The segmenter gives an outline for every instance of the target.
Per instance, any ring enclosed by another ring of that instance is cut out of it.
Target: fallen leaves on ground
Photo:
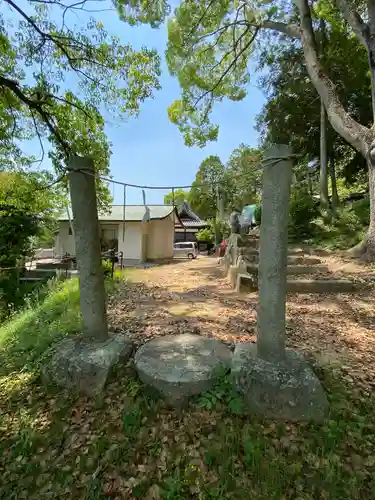
[[[287,345],[305,354],[314,365],[327,391],[331,406],[330,420],[321,425],[266,421],[231,414],[220,402],[212,409],[202,408],[193,403],[183,411],[172,410],[129,375],[129,367],[120,367],[111,380],[101,401],[72,397],[69,393],[47,394],[39,384],[36,374],[15,373],[0,379],[0,499],[100,499],[104,498],[160,500],[199,499],[317,499],[369,499],[375,496],[374,455],[375,446],[374,401],[375,360],[374,307],[375,297],[371,287],[357,294],[332,296],[294,295],[287,298]],[[192,332],[218,338],[233,346],[235,342],[255,341],[257,295],[237,296],[217,273],[215,262],[208,258],[198,262],[181,263],[132,272],[131,276],[109,300],[109,317],[112,330],[127,331],[138,345],[158,335]]]

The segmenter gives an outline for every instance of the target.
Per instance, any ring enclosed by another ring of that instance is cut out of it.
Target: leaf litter
[[[331,405],[331,416],[325,424],[287,423],[268,421],[232,414],[220,400],[210,409],[194,403],[181,412],[167,407],[157,395],[151,394],[133,377],[130,365],[119,367],[107,386],[103,399],[98,402],[83,397],[73,398],[69,393],[47,394],[36,379],[12,375],[20,380],[15,391],[9,381],[1,383],[0,464],[0,499],[97,499],[101,498],[158,500],[163,499],[239,499],[245,496],[257,499],[359,499],[375,497],[374,454],[375,449],[374,398],[375,353],[374,290],[370,280],[363,278],[366,288],[354,295],[319,296],[314,295],[290,295],[287,304],[287,346],[299,350],[312,362],[327,391]],[[257,295],[237,296],[216,272],[216,264],[208,258],[199,261],[132,271],[110,299],[108,306],[111,331],[126,331],[138,346],[159,335],[191,332],[217,338],[233,347],[236,342],[255,341]]]

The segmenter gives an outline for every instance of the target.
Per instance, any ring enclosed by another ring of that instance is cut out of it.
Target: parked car
[[[197,257],[198,253],[198,246],[196,242],[176,242],[178,243],[174,243],[174,257],[181,258],[186,257],[190,259],[194,259]]]

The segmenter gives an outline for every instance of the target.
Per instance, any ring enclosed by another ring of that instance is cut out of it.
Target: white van
[[[174,257],[178,258],[182,258],[186,257],[190,259],[194,259],[197,257],[198,251],[198,246],[196,242],[176,242],[178,243],[174,243]]]

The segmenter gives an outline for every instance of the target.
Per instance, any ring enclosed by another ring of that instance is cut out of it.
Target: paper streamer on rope
[[[142,189],[142,194],[143,204],[145,208],[145,213],[142,222],[149,222],[150,220],[150,211],[147,205],[146,204],[146,195],[145,190]]]
[[[123,203],[123,243],[125,239],[125,228],[126,206],[126,184],[124,184],[124,188]]]
[[[175,228],[175,190],[176,189],[172,188],[172,195],[173,211],[173,224]]]

